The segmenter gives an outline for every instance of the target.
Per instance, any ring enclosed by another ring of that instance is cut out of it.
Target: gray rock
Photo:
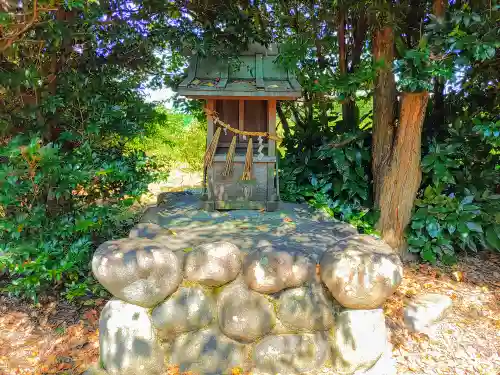
[[[151,314],[153,325],[159,330],[159,334],[163,337],[169,337],[176,334],[183,333],[205,327],[210,324],[213,319],[215,311],[215,304],[211,296],[207,295],[202,288],[196,287],[190,288],[181,288],[173,294],[165,301],[153,309]]]
[[[244,279],[249,287],[261,293],[275,293],[285,288],[296,287],[300,286],[313,278],[315,271],[315,267],[310,259],[303,254],[298,252],[292,254],[282,251],[273,251],[269,249],[261,249],[253,252],[246,257],[243,268]]]
[[[382,241],[367,235],[358,235],[341,240],[325,253],[320,261],[321,278],[337,301],[342,305],[348,308],[359,309],[371,309],[379,307],[396,289],[402,280],[403,268],[400,258],[389,246]]]
[[[302,331],[320,331],[327,330],[333,327],[334,323],[334,306],[332,302],[328,297],[324,288],[321,284],[312,284],[306,287],[286,290],[280,296],[279,300],[278,317],[282,323],[293,330]]]
[[[186,254],[184,264],[186,279],[210,286],[221,286],[235,279],[239,273],[241,268],[241,254],[237,246],[229,242],[219,241],[200,245],[195,248]]]
[[[145,307],[152,307],[162,301],[176,290],[182,279],[181,265],[177,257],[169,250],[155,241],[140,238],[134,239],[129,238],[105,242],[99,247],[94,254],[92,262],[92,270],[98,281],[111,293],[116,297],[130,303]]]
[[[429,334],[433,332],[436,323],[445,317],[452,305],[452,301],[450,297],[438,294],[423,294],[408,303],[404,310],[404,320],[408,329],[417,332]]]
[[[171,348],[172,353],[169,359],[169,365],[178,365],[181,373],[189,371],[205,375],[217,375],[229,373],[230,369],[242,366],[245,360],[244,345],[239,344],[229,339],[213,328],[187,333],[177,337]]]
[[[154,223],[139,223],[132,228],[129,233],[129,238],[144,238],[148,239],[155,240],[160,243],[164,241],[167,242],[171,235],[170,231]]]
[[[147,309],[118,300],[114,299],[108,302],[102,311],[99,324],[100,361],[107,372],[112,375],[159,375],[164,373],[164,354],[157,341]]]
[[[225,335],[235,340],[248,343],[256,340],[271,331],[275,323],[275,317],[273,305],[267,298],[257,293],[250,290],[243,284],[236,284],[228,287],[220,294],[218,304],[218,319],[220,328]]]
[[[256,345],[254,352],[254,361],[257,371],[262,374],[271,374],[269,375],[282,374],[287,375],[307,372],[311,370],[320,368],[328,357],[328,344],[326,338],[320,334],[303,334],[299,335],[289,334],[283,335],[269,336],[265,338]]]
[[[335,322],[335,326],[331,332],[330,340],[332,347],[333,369],[340,374],[352,374],[358,371],[365,371],[373,367],[382,355],[387,351],[389,346],[384,314],[382,309],[376,309],[374,310],[346,310],[338,314]]]

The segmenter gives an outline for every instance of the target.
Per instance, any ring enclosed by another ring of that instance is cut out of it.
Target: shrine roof
[[[238,56],[237,64],[230,64],[215,57],[202,58],[195,55],[191,60],[188,70],[188,76],[182,81],[177,90],[180,95],[199,98],[208,97],[267,97],[293,100],[301,96],[301,86],[293,75],[277,63],[277,48],[273,46],[266,48],[255,44],[247,51]]]

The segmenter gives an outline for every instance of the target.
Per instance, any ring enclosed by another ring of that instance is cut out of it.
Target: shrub
[[[36,299],[39,293],[49,288],[63,287],[67,298],[71,300],[96,290],[89,269],[90,258],[97,245],[110,238],[123,236],[126,229],[135,220],[129,208],[147,188],[147,184],[157,177],[154,161],[139,152],[124,153],[125,141],[116,140],[111,147],[108,142],[94,143],[88,140],[73,149],[65,149],[61,143],[42,143],[40,138],[15,137],[0,149],[0,155],[6,156],[4,163],[0,164],[0,237],[0,268],[8,272],[11,281],[3,288],[7,292]]]
[[[420,254],[425,261],[434,262],[441,260],[447,263],[453,263],[456,258],[456,250],[471,250],[475,252],[482,248],[500,251],[500,195],[491,190],[500,185],[500,176],[498,172],[498,157],[494,148],[495,143],[484,137],[483,128],[478,129],[478,121],[471,121],[469,128],[462,123],[449,129],[450,135],[442,145],[435,142],[430,145],[429,150],[422,160],[422,166],[424,174],[421,196],[416,200],[416,209],[408,233],[409,250]]]
[[[167,171],[173,168],[181,165],[186,166],[192,171],[201,171],[204,151],[206,142],[206,124],[184,114],[172,112],[163,108],[156,108],[157,115],[155,119],[147,124],[142,135],[134,137],[127,145],[128,149],[142,151],[156,160],[160,169]]]
[[[371,189],[370,156],[365,140],[361,139],[356,142],[352,142],[341,148],[331,147],[330,142],[325,142],[313,152],[314,148],[302,150],[290,150],[280,162],[280,187],[282,199],[297,202],[306,202],[332,216],[356,226],[363,233],[374,233],[373,226],[377,218],[377,213],[371,208]]]

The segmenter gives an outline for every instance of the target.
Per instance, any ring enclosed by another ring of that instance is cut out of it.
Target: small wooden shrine
[[[238,64],[229,64],[214,57],[202,58],[195,57],[191,59],[187,78],[179,85],[178,93],[186,97],[205,100],[208,124],[207,139],[207,148],[204,160],[204,192],[202,200],[202,207],[207,210],[222,209],[265,209],[273,212],[279,205],[279,183],[276,152],[276,143],[281,140],[276,134],[276,100],[294,100],[301,96],[301,88],[295,77],[275,63],[278,50],[274,45],[268,48],[258,45],[254,45],[240,55]]]

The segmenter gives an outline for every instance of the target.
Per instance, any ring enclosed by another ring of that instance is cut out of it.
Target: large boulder
[[[352,374],[358,371],[362,372],[371,368],[387,350],[389,346],[384,314],[382,309],[377,309],[373,310],[346,310],[338,314],[335,322],[335,326],[331,332],[330,340],[332,347],[333,369],[339,374]]]
[[[145,307],[152,307],[162,301],[177,289],[182,279],[181,265],[176,255],[157,242],[148,239],[134,238],[127,238],[118,240],[108,241],[98,247],[93,257],[92,264],[93,273],[99,282],[112,294],[116,297],[130,303]]]
[[[267,374],[271,375],[280,374],[295,374],[307,372],[311,370],[318,369],[323,365],[328,357],[328,344],[326,338],[319,334],[303,334],[299,335],[291,334],[275,335],[266,337],[257,344],[254,350],[254,361],[256,369],[259,374]]]
[[[298,252],[292,254],[282,251],[275,251],[265,248],[254,251],[246,257],[243,267],[243,272],[245,281],[250,288],[261,293],[275,293],[285,288],[296,287],[300,286],[314,277],[315,267],[311,260],[303,254]]]
[[[186,254],[184,264],[185,275],[187,280],[198,282],[205,285],[212,286],[221,286],[235,279],[239,273],[241,268],[241,253],[237,246],[228,242],[220,241],[218,242],[208,243],[197,246],[191,251]]]
[[[409,330],[416,332],[429,334],[433,332],[436,324],[437,323],[446,316],[452,305],[452,301],[451,298],[445,295],[435,294],[422,294],[408,303],[404,310],[404,320],[406,325]]]
[[[151,315],[153,324],[159,331],[161,337],[170,337],[177,334],[199,329],[205,327],[213,320],[215,312],[215,304],[211,296],[205,293],[203,289],[199,287],[192,287],[190,288],[180,288],[165,301],[153,309]]]
[[[402,281],[403,269],[402,263],[398,255],[393,252],[392,248],[382,241],[367,235],[357,235],[342,240],[337,243],[323,255],[320,263],[321,279],[326,285],[336,300],[345,307],[355,309],[373,309],[379,307],[395,290]]]
[[[168,361],[170,365],[179,366],[180,373],[191,372],[196,374],[211,375],[217,375],[231,373],[232,368],[239,367],[243,365],[245,361],[245,350],[244,345],[235,342],[229,339],[213,328],[209,328],[198,331],[191,332],[178,336],[175,340],[171,348],[171,355]]]
[[[252,342],[265,335],[271,331],[275,323],[275,316],[273,304],[265,297],[248,289],[244,284],[236,284],[228,287],[220,294],[218,302],[218,319],[220,328],[225,335],[235,340],[247,343]]]
[[[334,306],[332,302],[328,297],[326,292],[321,284],[312,284],[305,287],[286,290],[280,296],[278,306],[278,319],[286,326],[297,331],[323,331],[332,328],[334,324]]]
[[[159,375],[164,373],[164,353],[157,341],[147,309],[118,300],[114,299],[108,302],[101,313],[99,327],[100,362],[105,370],[111,375]]]

